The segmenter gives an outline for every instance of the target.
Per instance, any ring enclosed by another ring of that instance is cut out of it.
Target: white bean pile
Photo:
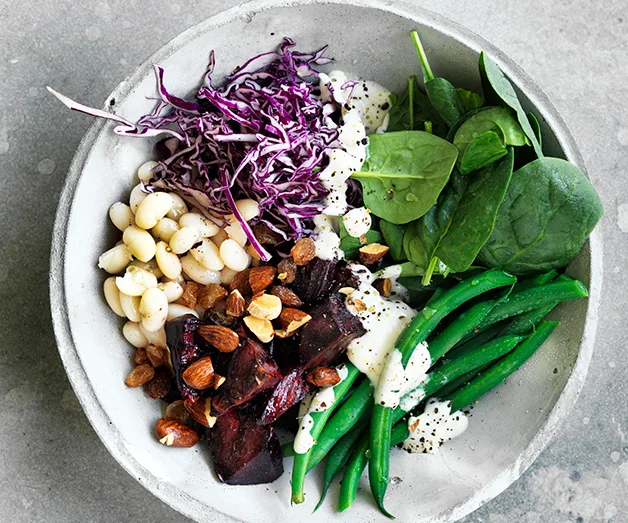
[[[122,241],[100,256],[98,266],[113,276],[105,280],[103,289],[106,301],[115,314],[128,320],[122,329],[123,335],[130,344],[137,348],[144,348],[151,344],[166,348],[165,322],[186,314],[202,315],[204,310],[198,307],[194,310],[178,302],[183,294],[186,279],[204,285],[214,283],[228,285],[236,274],[259,261],[240,224],[233,215],[227,216],[227,225],[220,228],[221,219],[211,220],[195,208],[189,209],[185,201],[178,195],[166,192],[144,193],[141,185],[151,178],[151,169],[158,165],[151,160],[140,166],[137,173],[140,183],[131,190],[128,204],[121,202],[114,203],[109,209],[110,220],[122,233]],[[248,222],[259,214],[258,202],[248,199],[235,202],[238,210]]]

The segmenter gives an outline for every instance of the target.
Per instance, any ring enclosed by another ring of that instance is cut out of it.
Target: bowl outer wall
[[[96,395],[75,347],[68,314],[64,278],[66,233],[75,192],[84,166],[90,154],[92,145],[103,132],[109,132],[109,124],[97,120],[90,128],[81,143],[70,168],[57,213],[52,245],[50,282],[53,321],[60,353],[71,383],[90,421],[105,445],[122,466],[148,489],[171,506],[191,518],[200,521],[232,521],[232,517],[216,511],[175,487],[163,488],[162,481],[145,468],[129,451]],[[451,507],[429,521],[455,521],[498,494],[519,477],[545,447],[573,405],[583,385],[593,349],[602,280],[602,254],[600,233],[596,230],[589,240],[589,300],[585,327],[578,355],[562,393],[555,403],[544,424],[525,449],[509,467],[455,506]],[[431,28],[478,52],[483,49],[491,55],[539,112],[546,124],[553,132],[566,158],[584,170],[584,162],[566,125],[544,93],[524,72],[502,53],[477,35],[449,20],[419,7],[401,2],[385,2],[378,0],[350,0],[335,3],[384,10],[411,20],[424,27]],[[242,18],[250,17],[273,8],[293,6],[331,3],[323,0],[277,1],[262,0],[253,2],[221,13],[189,29],[171,41],[147,60],[129,79],[119,85],[111,95],[119,104],[132,92],[136,84],[150,74],[150,64],[162,62],[177,49],[204,32]]]

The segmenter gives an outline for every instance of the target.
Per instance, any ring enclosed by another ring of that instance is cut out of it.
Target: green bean
[[[370,423],[370,417],[364,416],[353,428],[353,429],[342,437],[334,446],[328,455],[324,473],[324,482],[321,497],[317,505],[314,510],[314,512],[320,508],[333,481],[336,476],[349,460],[357,442],[365,436],[365,431]]]
[[[315,443],[319,436],[327,420],[354,382],[361,374],[359,370],[351,363],[346,363],[347,377],[333,387],[334,395],[334,401],[325,410],[318,412],[310,412],[313,422],[309,432]],[[306,453],[295,455],[293,463],[291,486],[292,486],[292,503],[302,503],[304,499],[303,487],[311,450],[310,448]]]
[[[438,397],[446,397],[459,389],[467,384],[472,380],[478,376],[489,367],[495,363],[493,362],[489,362],[474,370],[468,372],[462,375],[443,386],[438,392]]]
[[[490,270],[480,275],[467,279],[446,292],[422,310],[402,333],[395,344],[395,349],[401,352],[403,365],[406,365],[416,347],[425,340],[443,318],[467,301],[483,293],[496,288],[514,284],[517,279],[501,270]],[[382,405],[375,404],[371,421],[370,438],[370,445],[371,457],[369,468],[369,479],[372,493],[381,511],[386,515],[393,516],[385,510],[383,501],[389,480],[389,457],[390,437],[392,425],[392,409]]]
[[[552,270],[548,272],[522,281],[518,281],[513,292],[517,293],[526,290],[546,284],[552,282],[558,275],[557,270]]]
[[[559,303],[563,301],[588,296],[587,288],[580,281],[568,279],[569,280],[562,280],[531,288],[520,292],[514,293],[493,309],[477,328],[483,329],[495,323],[513,316],[518,315]]]
[[[452,359],[457,357],[458,354],[465,353],[469,353],[501,334],[504,327],[503,323],[491,326],[482,332],[467,340],[459,344],[448,353],[448,357]]]
[[[469,383],[446,398],[451,402],[451,412],[454,412],[474,402],[481,396],[499,384],[527,361],[549,336],[560,322],[544,321],[538,325],[535,331],[514,350]]]
[[[344,475],[341,484],[339,500],[339,511],[343,511],[351,506],[357,495],[359,481],[368,461],[369,439],[365,436],[359,443],[354,451],[348,464]],[[405,421],[396,424],[391,431],[390,444],[389,449],[403,442],[410,434]]]

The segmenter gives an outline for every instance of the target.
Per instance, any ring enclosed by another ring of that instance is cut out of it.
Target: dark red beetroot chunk
[[[167,339],[167,344],[170,350],[172,363],[175,373],[175,377],[181,396],[185,399],[191,399],[199,396],[200,392],[186,385],[182,378],[182,373],[188,365],[203,356],[208,355],[199,346],[195,340],[195,332],[202,323],[195,317],[191,315],[186,315],[167,322],[165,328]]]
[[[264,425],[274,422],[288,410],[302,400],[310,389],[310,385],[305,379],[303,369],[297,368],[288,373],[275,387],[272,394],[267,402],[259,422]]]
[[[225,384],[218,389],[218,393],[212,401],[212,414],[219,415],[231,408],[247,402],[262,392],[276,385],[282,379],[282,374],[274,361],[260,344],[248,337],[235,352],[230,362]]]
[[[283,464],[281,448],[277,436],[271,426],[259,426],[251,416],[241,409],[232,409],[218,418],[213,428],[208,431],[209,445],[212,455],[216,474],[220,480],[227,484],[234,485],[251,485],[271,482],[278,478],[283,472]]]
[[[343,286],[357,287],[358,282],[350,269],[348,269],[344,263],[339,263],[334,260],[323,260],[316,258],[305,266],[299,268],[292,289],[301,299],[305,304],[310,305],[324,298],[331,293],[336,291]]]
[[[354,339],[362,336],[366,332],[358,317],[349,312],[345,305],[342,297],[338,294],[332,294],[310,311],[312,318],[301,330],[301,340],[299,348],[299,357],[303,369],[311,368],[322,365],[331,365],[337,360],[339,355],[345,351],[349,343]]]

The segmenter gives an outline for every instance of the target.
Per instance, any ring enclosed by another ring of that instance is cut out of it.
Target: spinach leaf
[[[533,147],[538,158],[543,157],[541,145],[535,135],[534,131],[511,83],[495,63],[482,51],[479,60],[479,66],[485,98],[492,103],[505,104],[516,112],[519,123]]]
[[[425,270],[423,283],[428,284],[440,261],[453,272],[466,271],[471,265],[482,247],[491,234],[499,208],[511,179],[514,154],[511,148],[505,157],[480,171],[472,178],[466,177],[456,171],[452,174],[449,184],[440,196],[436,205],[421,218],[409,226],[404,237],[404,248],[409,260]]]
[[[420,267],[416,265],[411,262],[405,262],[400,264],[401,269],[401,273],[399,277],[410,277],[423,276],[424,270]]]
[[[388,132],[408,130],[423,130],[426,122],[431,122],[434,130],[434,134],[443,137],[447,135],[447,127],[438,113],[433,107],[424,93],[420,90],[413,76],[408,79],[408,88],[398,97],[393,98],[393,103],[389,113]]]
[[[366,243],[361,243],[360,239],[347,235],[343,238],[341,240],[339,247],[343,252],[346,259],[357,259],[359,256],[359,251],[360,247],[373,243],[381,243],[383,239],[381,233],[371,229],[366,234]]]
[[[537,159],[537,156],[532,145],[517,149],[515,157],[515,170],[516,170]],[[535,115],[531,112],[528,113],[528,118],[535,135],[540,145],[542,146],[542,137],[540,124]]]
[[[360,170],[351,175],[362,184],[364,204],[378,217],[395,224],[404,224],[416,219],[426,213],[435,202],[449,178],[458,154],[456,147],[435,135],[420,131],[402,131],[370,135],[367,158]]]
[[[463,122],[455,134],[453,142],[459,151],[458,166],[463,174],[467,174],[472,171],[489,164],[506,154],[505,145],[512,145],[518,146],[527,144],[527,139],[520,126],[507,109],[500,107],[489,107],[475,113]],[[498,140],[503,147],[499,147]],[[493,134],[486,134],[492,131]],[[473,147],[469,150],[473,142]]]
[[[534,113],[530,112],[528,114],[528,118],[531,126],[539,144],[542,148],[542,138],[541,127],[539,122]]]
[[[424,85],[429,100],[438,113],[449,127],[453,126],[465,113],[464,105],[460,95],[456,88],[447,80],[443,78],[436,78],[432,71],[417,31],[412,31],[411,34],[419,59],[423,73]]]
[[[386,245],[388,245],[390,249],[389,253],[393,260],[399,262],[407,259],[403,250],[403,238],[406,226],[392,223],[385,220],[380,220],[380,227]]]
[[[478,94],[472,91],[461,88],[457,88],[458,96],[459,94],[462,104],[463,110],[465,114],[471,111],[481,108],[484,104],[482,97]]]
[[[562,159],[544,157],[531,162],[515,172],[505,198],[499,211],[493,232],[477,258],[488,267],[499,267],[514,274],[525,275],[544,272],[565,266],[580,250],[591,232],[603,214],[603,208],[599,196],[585,175],[575,166]]]
[[[500,136],[495,131],[488,131],[475,137],[467,147],[460,161],[460,169],[461,173],[466,174],[484,167],[494,162],[507,154],[507,149],[502,143]]]

